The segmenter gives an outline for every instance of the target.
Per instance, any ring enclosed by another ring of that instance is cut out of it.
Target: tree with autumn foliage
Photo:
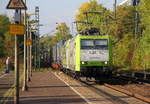
[[[114,15],[114,11],[110,11],[105,8],[95,0],[91,0],[90,2],[86,2],[82,4],[78,10],[79,10],[79,12],[76,16],[76,21],[90,22],[93,24],[79,24],[78,26],[79,30],[84,30],[85,28],[94,27],[98,28],[103,32],[109,34],[110,38],[112,39],[113,45],[113,64],[116,66],[122,66],[128,69],[132,69],[137,70],[141,69],[146,69],[150,68],[150,41],[150,25],[149,21],[150,15],[148,12],[150,8],[150,1],[148,0],[140,0],[141,2],[140,4],[135,6],[129,5],[123,5],[117,6],[117,17],[116,19]],[[136,37],[135,34],[135,29],[136,25],[138,25],[137,30]],[[91,13],[93,12],[98,12],[102,15],[93,14]],[[85,14],[87,12],[91,12],[88,15],[88,20]],[[135,19],[136,11],[138,14],[138,18]],[[145,56],[149,57],[148,59],[144,59]],[[138,24],[136,24],[136,20]]]
[[[113,53],[114,51],[114,65],[127,67],[130,69],[143,71],[143,69],[150,69],[150,46],[150,25],[149,20],[150,16],[149,12],[150,6],[150,1],[148,0],[140,0],[140,4],[135,6],[122,5],[117,8],[117,20],[112,23],[112,27],[110,24],[110,33],[112,33],[113,40],[117,42],[115,42],[116,44],[112,47],[114,48]],[[136,25],[135,23],[137,19],[137,21],[138,24],[136,36],[135,35],[135,29]],[[136,12],[138,13],[138,17],[135,21],[135,18]],[[145,58],[146,57],[148,58]]]
[[[66,40],[72,37],[70,33],[70,29],[69,28],[66,24],[67,23],[61,22],[63,23],[57,24],[56,31],[57,29],[56,35],[58,38],[58,40]]]
[[[75,16],[77,17],[75,17],[77,22],[80,21],[78,22],[82,22],[78,24],[78,31],[81,31],[87,29],[85,28],[90,28],[92,27],[100,29],[102,33],[106,32],[107,28],[106,30],[106,16],[107,18],[109,14],[110,16],[110,11],[108,10],[100,4],[96,1],[98,0],[91,0],[90,2],[86,2],[81,5],[80,8],[78,8],[79,13]]]
[[[62,23],[57,24],[59,23],[57,23],[56,31],[55,36],[53,36],[51,40],[51,44],[52,46],[56,44],[58,42],[62,40],[67,40],[73,36],[71,35],[69,27],[65,24],[67,23],[62,22]]]
[[[113,41],[113,59],[113,64],[116,66],[130,66],[131,64],[131,60],[134,54],[135,49],[134,45],[135,43],[134,36],[135,20],[134,22],[135,15],[135,11],[134,7],[125,5],[122,5],[117,7],[117,18],[111,19],[109,19],[107,23],[108,23],[108,33]],[[112,13],[113,15],[113,12]]]
[[[140,26],[144,27],[138,31],[141,31],[140,37],[137,39],[139,39],[138,44],[139,47],[136,50],[136,52],[134,58],[132,60],[132,66],[134,67],[138,66],[137,65],[141,67],[141,69],[150,69],[150,11],[149,13],[150,7],[150,0],[143,0],[139,1],[141,2],[137,7],[137,8],[139,15],[140,20],[139,22],[139,26]]]

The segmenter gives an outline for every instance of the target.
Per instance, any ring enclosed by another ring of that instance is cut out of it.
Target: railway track
[[[149,104],[149,102],[150,104],[149,99],[134,93],[132,93],[129,91],[127,91],[123,89],[117,87],[106,82],[105,82],[101,84],[95,83],[97,82],[93,80],[89,81],[83,80],[77,80],[76,78],[77,83],[78,82],[82,84],[80,85],[84,87],[85,86],[89,89],[90,89],[94,92],[101,96],[102,96],[106,99],[114,104],[135,104],[136,101],[136,104]],[[68,77],[64,79],[66,80],[70,80],[70,82],[73,82],[71,81],[76,80],[71,77],[65,74],[64,73],[63,77],[59,75],[59,76],[63,78],[65,76],[66,76]]]
[[[92,84],[91,82],[81,81],[83,83],[89,86],[91,86],[89,87],[93,89],[97,92],[99,89],[100,91],[100,87],[104,86],[108,88],[112,89],[116,91],[118,91],[122,93],[135,98],[145,102],[148,103],[150,103],[150,99],[141,95],[137,94],[138,93],[133,93],[129,91],[122,88],[120,88],[105,82],[105,83],[102,84],[104,85],[100,85],[95,83]],[[122,103],[120,104],[124,103],[123,104],[125,103],[121,100],[118,100],[114,103],[116,104],[120,103],[118,104]],[[114,99],[114,100],[118,98],[117,97],[109,96]],[[148,84],[147,84],[148,86],[150,85]],[[109,95],[108,93],[107,95]]]
[[[128,95],[136,98],[146,102],[149,103],[150,103],[150,98],[146,97],[145,96],[147,95],[144,96],[135,92],[135,93],[131,91],[127,91],[129,90],[125,88],[127,87],[123,88],[121,88],[114,85],[116,84],[106,83],[104,85],[117,91],[124,93]],[[150,84],[149,83],[145,83],[147,82],[143,80],[143,81],[137,78],[128,77],[124,76],[119,76],[121,77],[117,77],[113,78],[117,80],[117,81],[121,81],[117,83],[123,82],[128,84],[130,84],[128,85],[133,84],[131,85],[136,87],[137,86],[138,87],[139,85],[139,89],[142,89],[140,86],[150,87]]]
[[[143,80],[136,78],[124,76],[120,76],[118,77],[113,77],[116,79],[121,79],[125,81],[128,81],[130,83],[135,83],[145,85],[150,87],[150,82],[147,80],[141,79]]]
[[[147,80],[136,78],[124,76],[118,76],[120,77],[116,77],[116,79],[121,79],[122,81],[126,81],[133,84],[132,87],[135,83],[135,88],[136,86],[139,87],[139,88],[141,91],[144,87],[145,93],[146,91],[149,92],[149,90],[148,90],[150,86],[150,84],[148,80]],[[115,89],[115,87],[108,84],[106,84],[106,86],[111,87],[114,89],[118,90],[118,88],[120,92],[121,91],[124,93],[128,94],[130,96],[134,96],[134,97],[142,100],[146,102],[150,103],[150,93],[146,95],[142,95],[137,93],[133,93],[132,91],[128,91],[123,89],[121,89],[117,87]]]
[[[105,86],[120,92],[128,95],[136,98],[145,102],[150,103],[150,99],[136,93],[133,93],[124,89],[122,89],[118,87],[113,86],[109,84],[106,83],[104,84]]]
[[[131,83],[132,86],[139,87],[140,91],[139,89],[139,93],[142,88],[145,90],[146,90],[146,91],[143,92],[146,92],[147,90],[147,88],[149,89],[149,91],[147,92],[150,92],[150,89],[149,86],[150,88],[150,81],[142,79],[136,77],[136,78],[125,76],[121,76],[121,75],[119,76],[114,76],[110,78],[103,83],[103,85],[114,90],[118,91],[127,95],[135,98],[145,102],[150,103],[150,93],[149,94],[145,95],[147,94],[143,95],[135,92],[134,91],[133,87],[132,89],[133,89],[132,91],[127,89],[131,89],[129,88],[125,89],[127,88],[123,86],[128,85],[130,86]],[[87,80],[85,81],[81,81],[81,82],[91,86],[95,86],[95,83],[94,85],[90,84],[92,82],[88,83],[86,82]],[[119,87],[117,86],[115,85],[119,85]],[[115,80],[115,84],[114,82]]]

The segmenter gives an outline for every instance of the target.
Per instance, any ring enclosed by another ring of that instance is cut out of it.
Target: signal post
[[[18,43],[19,35],[23,35],[25,32],[25,27],[22,23],[21,25],[21,10],[23,9],[27,9],[27,8],[23,1],[21,0],[10,0],[7,6],[7,9],[14,9],[15,11],[15,24],[11,24],[9,27],[9,30],[10,34],[15,36],[15,82],[14,80],[15,84],[15,93],[14,100],[14,104],[19,104],[19,54],[18,49],[19,51]]]

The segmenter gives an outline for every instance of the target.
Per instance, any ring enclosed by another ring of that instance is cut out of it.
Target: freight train
[[[53,46],[52,57],[53,55],[53,61],[59,65],[60,66],[62,66],[61,69],[62,70],[67,73],[69,73],[75,77],[83,77],[99,79],[102,76],[109,76],[111,73],[111,69],[110,67],[112,63],[112,48],[111,41],[108,35],[102,34],[97,30],[99,29],[92,28],[94,29],[90,29],[85,32],[80,33],[73,37],[73,38],[66,41],[62,41]]]

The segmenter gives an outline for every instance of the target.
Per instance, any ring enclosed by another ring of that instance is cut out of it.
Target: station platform
[[[5,100],[9,97],[10,97],[13,91],[12,89],[11,89],[14,83],[14,74],[11,70],[10,72],[5,74],[6,73],[0,73],[0,99],[0,104],[3,103],[1,101],[4,100]]]
[[[58,78],[50,71],[46,71],[42,72],[34,72],[32,78],[31,82],[28,83],[29,88],[28,91],[20,91],[20,103],[18,104],[87,104],[83,99],[70,88],[63,82]],[[9,102],[8,104],[13,104],[13,102]]]
[[[20,86],[20,95],[19,104],[149,104],[144,102],[127,95],[103,86],[99,86],[95,87],[96,89],[96,91],[92,89],[89,88],[89,86],[82,84],[79,81],[75,80],[72,78],[59,71],[51,70],[47,71],[39,72],[33,72],[32,79],[31,77],[31,82],[28,82],[28,91],[22,91]],[[0,101],[0,104],[14,104],[13,97],[14,96],[11,96],[2,103]],[[3,78],[10,76],[12,77],[12,74],[9,73],[9,74],[3,76]],[[7,90],[8,94],[11,94],[9,93],[13,91],[11,90]]]

